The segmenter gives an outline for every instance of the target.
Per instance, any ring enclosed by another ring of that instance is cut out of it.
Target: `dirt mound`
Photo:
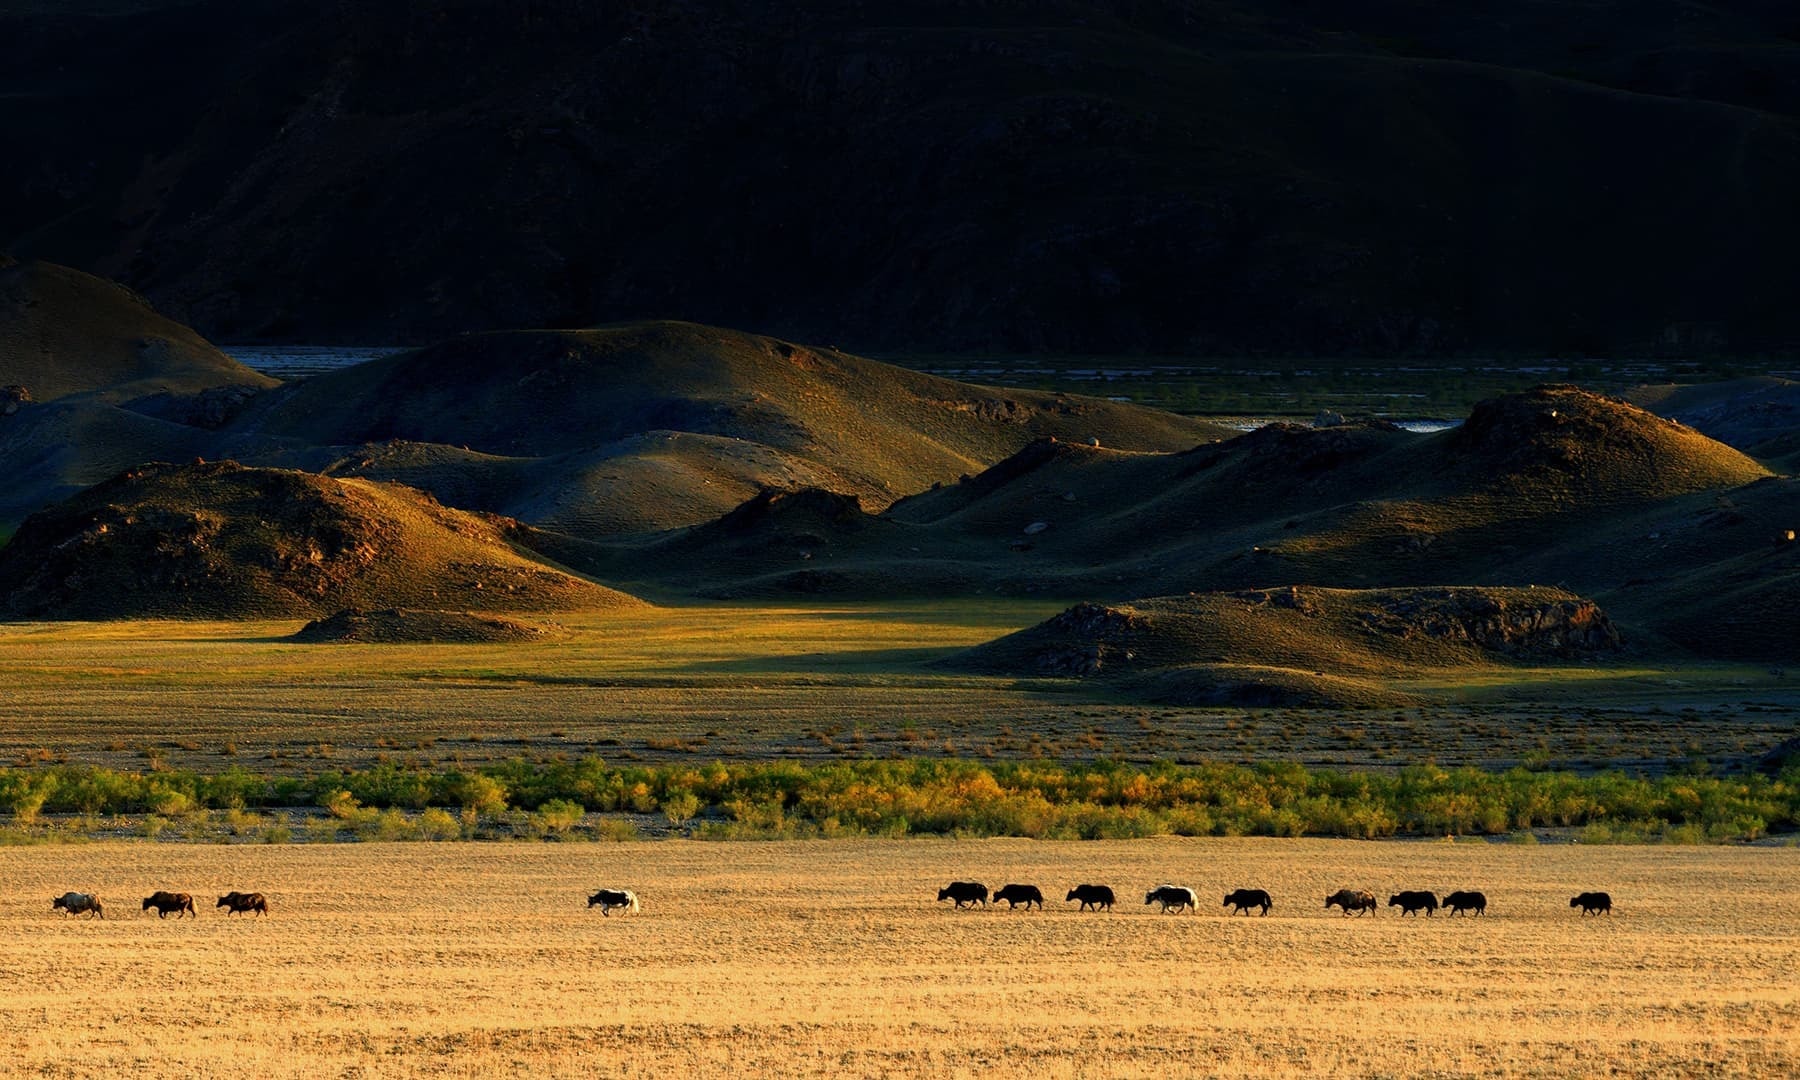
[[[776,531],[791,536],[796,529],[810,529],[817,533],[831,532],[842,533],[859,531],[867,526],[870,517],[862,510],[858,496],[846,495],[817,488],[806,488],[793,491],[764,490],[705,529],[733,536],[746,536]]]
[[[1594,602],[1555,589],[1451,588],[1351,590],[1287,587],[1148,599],[1126,605],[1078,604],[1041,624],[968,651],[951,662],[955,666],[998,674],[1122,679],[1141,687],[1218,686],[1239,678],[1244,671],[1285,672],[1277,681],[1291,699],[1299,685],[1325,679],[1314,689],[1330,698],[1346,688],[1326,686],[1332,681],[1402,680],[1421,670],[1572,660],[1614,653],[1624,642],[1616,625]]]
[[[1746,455],[1685,426],[1619,400],[1568,386],[1551,385],[1478,403],[1465,423],[1440,437],[1453,462],[1490,479],[1494,488],[1588,501],[1667,497],[1693,491],[1734,486],[1766,476],[1768,471]]]
[[[550,627],[495,616],[453,611],[401,609],[362,610],[351,608],[308,623],[293,635],[292,640],[299,643],[407,644],[414,643],[512,643],[544,640],[555,633]]]
[[[192,330],[157,313],[144,298],[121,285],[55,264],[27,260],[0,268],[0,385],[17,385],[39,402],[83,392],[102,392],[108,400],[122,401],[161,394],[183,397],[226,386],[249,391],[275,386],[276,381],[238,364]]]
[[[641,602],[523,555],[506,540],[507,524],[445,508],[420,492],[395,486],[224,463],[143,466],[119,475],[28,519],[0,555],[0,611],[13,618],[96,619],[151,617],[229,618],[318,616],[347,607],[407,607],[529,611],[620,607]]]
[[[970,386],[842,353],[724,329],[664,321],[579,331],[539,331],[475,335],[317,377],[255,402],[235,427],[318,445],[346,446],[395,440],[455,447],[501,458],[536,461],[535,506],[497,507],[543,523],[575,515],[559,492],[574,489],[588,524],[663,527],[705,522],[767,487],[816,486],[858,495],[871,508],[998,462],[1042,435],[1140,450],[1178,450],[1223,433],[1208,423],[1102,399]]]

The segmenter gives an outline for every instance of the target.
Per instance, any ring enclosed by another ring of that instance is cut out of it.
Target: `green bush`
[[[663,813],[670,823],[677,826],[683,825],[694,818],[701,808],[700,798],[691,791],[682,789],[665,795],[661,801]]]
[[[420,838],[429,841],[445,841],[459,839],[462,835],[462,828],[457,819],[442,809],[434,807],[425,810],[419,815],[416,824]]]
[[[430,835],[450,835],[444,819],[458,813],[456,835],[470,838],[484,821],[543,836],[569,834],[583,811],[661,813],[677,826],[705,817],[695,835],[773,837],[938,835],[1056,837],[1179,835],[1317,835],[1376,838],[1400,835],[1507,836],[1539,828],[1575,827],[1587,842],[1630,842],[1699,836],[1714,842],[1752,839],[1800,825],[1800,768],[1776,777],[1755,774],[1587,775],[1519,769],[1499,773],[1416,764],[1392,773],[1313,770],[1291,763],[1185,765],[919,759],[612,767],[588,758],[539,764],[516,760],[465,770],[430,771],[384,764],[365,770],[330,770],[308,777],[260,777],[236,767],[211,777],[164,769],[135,774],[70,764],[0,770],[0,807],[26,825],[43,813],[188,815],[195,811],[312,804],[325,808],[332,824],[370,837],[399,829],[384,811],[436,811]]]
[[[533,831],[541,835],[566,835],[585,817],[585,809],[581,804],[566,800],[554,799],[543,802],[531,816]]]

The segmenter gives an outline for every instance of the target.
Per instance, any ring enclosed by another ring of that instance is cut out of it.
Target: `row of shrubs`
[[[522,811],[561,818],[592,812],[658,813],[706,838],[939,834],[1055,838],[1122,838],[1172,834],[1384,837],[1400,835],[1499,835],[1553,827],[1579,827],[1596,837],[1655,839],[1676,831],[1713,840],[1745,840],[1800,824],[1800,767],[1775,776],[1631,775],[1412,766],[1393,772],[1351,772],[1278,763],[1173,765],[994,763],[936,759],[876,760],[822,764],[787,762],[610,766],[596,758],[544,763],[515,760],[475,768],[434,770],[389,764],[301,776],[264,775],[238,768],[210,775],[174,770],[132,773],[75,764],[0,770],[0,809],[27,823],[43,813],[175,815],[206,809],[321,807],[344,820],[379,810],[443,808],[478,816]]]

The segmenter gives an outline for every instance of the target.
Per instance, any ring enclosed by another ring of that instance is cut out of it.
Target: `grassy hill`
[[[409,488],[225,463],[141,466],[30,517],[0,553],[0,612],[11,618],[52,619],[314,617],[349,607],[380,608],[391,606],[498,611],[628,608],[642,602],[534,560],[511,546],[503,523],[449,509]]]
[[[276,381],[236,363],[191,329],[156,312],[144,298],[121,285],[62,266],[36,261],[18,262],[0,257],[0,385],[23,385],[37,402],[50,401],[70,394],[96,394],[112,402],[158,395],[192,395],[218,386],[259,390],[276,385]]]

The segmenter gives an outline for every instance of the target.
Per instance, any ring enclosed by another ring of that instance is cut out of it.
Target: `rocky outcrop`
[[[1611,618],[1593,600],[1555,596],[1539,600],[1477,588],[1412,589],[1380,599],[1362,621],[1376,633],[1405,638],[1416,635],[1447,641],[1466,642],[1482,649],[1520,659],[1574,658],[1618,650],[1624,645],[1624,637]]]

